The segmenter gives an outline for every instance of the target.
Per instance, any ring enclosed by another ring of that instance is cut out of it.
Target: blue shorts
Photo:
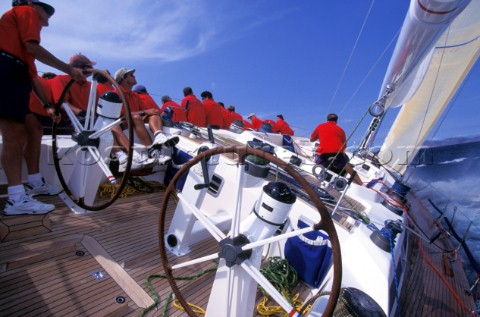
[[[10,118],[24,124],[26,115],[29,113],[29,101],[32,88],[27,66],[22,61],[10,54],[0,50],[0,117]]]

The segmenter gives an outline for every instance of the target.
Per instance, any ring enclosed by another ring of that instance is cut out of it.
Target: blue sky
[[[151,1],[138,0],[104,1],[84,0],[80,1],[44,0],[56,7],[56,13],[42,33],[42,44],[63,61],[76,52],[81,52],[97,62],[97,68],[110,70],[113,74],[120,67],[135,68],[138,82],[145,85],[157,102],[166,94],[178,101],[182,98],[182,87],[191,86],[198,97],[203,90],[210,90],[216,100],[224,102],[226,106],[235,105],[238,112],[244,115],[254,112],[262,119],[274,119],[277,114],[282,114],[298,135],[309,136],[317,124],[323,122],[330,111],[340,115],[339,123],[351,137],[348,145],[360,142],[370,121],[368,116],[362,120],[370,104],[377,99],[390,56],[393,50],[395,37],[401,26],[409,4],[406,0],[374,1],[359,0],[341,1],[298,0],[275,0],[235,1],[231,0]],[[478,134],[478,107],[480,103],[480,67],[478,61],[456,98],[452,108],[435,135],[435,139]],[[397,110],[392,109],[376,140],[385,138],[387,128]],[[1,1],[0,6],[1,13],[9,9],[11,1]],[[39,71],[52,71],[47,66],[38,65]]]

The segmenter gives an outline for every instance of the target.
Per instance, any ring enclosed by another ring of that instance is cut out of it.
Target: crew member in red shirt
[[[41,100],[37,97],[33,91],[30,94],[29,108],[32,113],[44,117],[49,117],[47,110],[43,106]],[[37,79],[41,84],[47,98],[48,102],[53,103],[54,102],[52,92],[50,85],[50,80],[56,77],[56,74],[47,72],[41,76],[37,76]],[[52,122],[50,118],[49,123],[51,126]]]
[[[194,95],[191,87],[185,87],[183,90],[184,98],[183,98],[180,106],[186,110],[187,121],[199,127],[206,127],[206,114],[205,109],[203,105],[199,99]]]
[[[133,123],[135,131],[139,140],[146,149],[142,149],[138,152],[133,152],[133,163],[137,163],[138,168],[145,167],[151,165],[149,158],[154,158],[158,164],[164,164],[169,161],[172,157],[162,154],[161,149],[165,147],[167,148],[175,146],[179,140],[178,136],[167,136],[163,131],[163,125],[160,116],[160,109],[155,105],[145,105],[137,93],[131,89],[138,83],[134,74],[135,69],[131,69],[121,68],[116,71],[115,75],[115,79],[123,91],[128,102],[133,119]],[[128,149],[128,142],[125,138],[122,130],[117,127],[112,130],[119,144]],[[117,151],[115,154],[119,160],[120,169],[123,169],[125,158],[123,151]],[[150,129],[154,136],[153,141],[145,127],[144,123],[148,123]]]
[[[278,114],[280,115],[277,115],[277,120],[273,126],[272,131],[274,133],[280,133],[284,135],[294,136],[294,132],[289,125],[284,119],[282,114]]]
[[[218,128],[222,129],[224,128],[223,121],[221,106],[213,99],[213,94],[209,91],[202,91],[201,96],[206,113],[206,121],[207,125],[211,125],[218,126]]]
[[[137,93],[143,103],[143,110],[152,109],[160,110],[160,108],[153,98],[149,95],[145,86],[143,85],[135,85],[132,90]]]
[[[162,104],[161,108],[164,112],[167,107],[171,109],[173,111],[173,115],[171,120],[176,123],[181,122],[185,122],[187,121],[185,109],[177,103],[171,99],[172,98],[167,95],[166,95],[162,97]]]
[[[315,156],[315,163],[323,166],[333,171],[338,174],[344,170],[351,175],[355,172],[349,161],[349,158],[345,152],[346,146],[346,135],[343,129],[337,125],[338,115],[332,113],[327,116],[327,122],[318,125],[313,132],[310,139],[311,142],[318,140],[319,144]],[[360,185],[364,185],[359,176],[355,173],[354,182]]]
[[[257,117],[254,113],[250,113],[247,118],[251,120],[251,127],[256,131],[258,131],[260,128],[263,122],[262,120]]]
[[[228,110],[230,114],[229,122],[228,123],[228,127],[226,128],[229,128],[233,121],[237,120],[243,123],[243,119],[242,115],[236,112],[235,111],[235,106],[231,105],[228,108]]]
[[[84,121],[88,104],[91,87],[91,82],[85,80],[73,83],[64,98],[64,102],[68,104],[70,108],[82,124]],[[72,77],[69,75],[66,74],[62,75],[58,75],[52,79],[51,84],[52,92],[55,102],[58,102],[64,89]],[[97,63],[91,60],[83,54],[78,53],[71,56],[68,64],[76,68],[87,70],[93,67]],[[92,73],[87,73],[88,78]]]
[[[12,4],[13,8],[4,13],[0,18],[0,68],[1,72],[0,81],[0,131],[3,141],[3,145],[1,153],[1,161],[8,183],[7,193],[9,198],[5,205],[4,214],[9,215],[32,214],[43,214],[54,210],[55,206],[51,204],[45,204],[30,197],[44,190],[45,184],[40,174],[34,185],[29,174],[28,183],[33,186],[26,191],[22,183],[22,159],[24,155],[24,150],[31,146],[26,118],[29,111],[29,103],[30,91],[33,89],[42,102],[52,120],[58,119],[52,106],[49,102],[37,78],[37,70],[34,62],[36,58],[41,62],[71,75],[76,80],[86,80],[81,70],[73,68],[60,60],[40,45],[42,27],[49,26],[49,18],[54,14],[55,10],[52,6],[40,1],[13,0]],[[29,155],[25,152],[25,158],[28,159]]]
[[[228,129],[231,123],[231,118],[230,113],[225,107],[224,103],[222,102],[218,102],[218,103],[221,107],[222,112],[223,124],[224,129]]]

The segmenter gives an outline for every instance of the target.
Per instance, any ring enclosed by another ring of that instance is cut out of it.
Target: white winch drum
[[[96,110],[97,115],[102,117],[116,120],[120,117],[122,106],[122,101],[120,97],[115,92],[111,91],[105,93],[99,98],[98,103]]]

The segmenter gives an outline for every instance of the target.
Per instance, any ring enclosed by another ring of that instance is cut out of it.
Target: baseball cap
[[[130,73],[133,74],[135,71],[135,69],[131,69],[127,70],[126,68],[120,68],[115,72],[115,76],[114,77],[117,82],[121,81],[126,75]]]
[[[29,2],[31,2],[36,5],[42,6],[43,10],[44,9],[48,16],[52,16],[55,12],[55,11],[54,7],[50,5],[40,1],[36,0],[13,0],[12,2],[12,6],[26,5]]]
[[[97,63],[94,61],[92,61],[84,55],[80,53],[76,54],[75,54],[70,57],[69,64],[73,67],[82,68],[80,67],[88,66],[92,67]]]
[[[256,115],[254,113],[250,113],[247,118],[249,119],[250,118]]]

